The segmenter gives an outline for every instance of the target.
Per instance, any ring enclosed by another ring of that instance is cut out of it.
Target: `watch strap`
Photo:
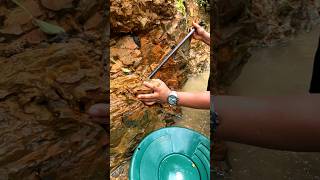
[[[171,91],[169,95],[169,96],[172,95],[178,98],[177,92],[175,91]]]
[[[168,96],[167,98],[167,102],[171,105],[172,105],[176,106],[178,103],[178,99],[179,101],[178,95],[176,91],[171,91]],[[175,104],[171,104],[169,101],[169,98],[172,97],[173,95],[176,99],[176,100]]]

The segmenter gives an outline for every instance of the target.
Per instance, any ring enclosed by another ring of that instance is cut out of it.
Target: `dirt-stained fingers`
[[[150,100],[154,100],[161,103],[165,103],[167,100],[168,95],[170,92],[170,90],[164,82],[159,79],[153,79],[147,82],[144,82],[144,85],[149,88],[153,90],[155,92],[152,94],[141,94],[136,97],[142,101]]]
[[[205,30],[198,24],[194,22],[193,22],[192,26],[193,24],[193,26],[196,30],[194,34],[193,35],[194,38],[198,40],[202,40],[205,33]]]
[[[158,90],[158,89],[163,83],[161,80],[157,79],[153,79],[149,81],[146,81],[143,83],[145,86],[150,88],[154,90],[154,91]]]
[[[151,106],[157,103],[156,101],[151,101],[153,102],[145,102],[143,103],[149,106]]]
[[[151,93],[153,94],[141,94],[137,96],[138,98],[142,100],[153,99],[158,99],[159,98],[159,94],[155,93]]]
[[[138,98],[145,104],[149,106],[156,104],[156,103],[160,101],[156,98],[153,97],[156,97],[152,94],[145,94],[143,95],[138,95]]]
[[[195,22],[193,20],[192,24],[196,29],[201,28],[201,26]]]
[[[142,83],[144,84],[142,85],[144,85],[149,88],[154,90],[156,87],[155,85],[150,82],[146,81]]]

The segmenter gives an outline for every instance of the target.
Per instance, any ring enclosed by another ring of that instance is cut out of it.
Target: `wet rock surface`
[[[147,0],[117,0],[111,1],[110,8],[110,13],[111,27],[112,31],[117,32],[135,32],[148,31],[161,24],[160,21],[165,19],[170,20],[174,19],[174,15],[178,12],[175,6],[175,0],[157,0],[153,1]]]
[[[75,43],[73,44],[58,44],[52,45],[46,50],[40,48],[25,52],[6,60],[1,59],[1,103],[0,107],[1,115],[1,145],[2,153],[1,160],[2,168],[7,174],[9,178],[30,177],[30,173],[39,177],[65,178],[78,177],[103,177],[105,154],[106,134],[102,128],[95,124],[91,123],[85,112],[89,105],[103,100],[104,87],[97,71],[100,67],[100,62],[94,62],[87,56],[85,45]],[[68,169],[67,173],[57,173]]]
[[[70,1],[26,0],[21,3],[31,12],[33,16],[50,23],[58,25],[65,29],[66,34],[48,35],[35,26],[27,13],[10,1],[0,1],[0,114],[0,177],[6,179],[106,179],[106,158],[107,134],[103,127],[92,122],[86,112],[91,105],[101,102],[105,102],[107,91],[103,77],[102,49],[101,42],[102,19],[96,14],[102,14],[103,1],[91,1],[81,0],[76,5]],[[91,28],[84,28],[85,24]]]
[[[160,28],[152,31],[140,37],[141,46],[140,49],[134,41],[132,36],[126,36],[115,39],[116,44],[110,47],[111,68],[110,73],[110,96],[111,104],[110,108],[111,116],[111,168],[120,163],[124,158],[129,156],[142,138],[148,133],[158,128],[165,126],[165,122],[162,122],[158,116],[157,107],[148,107],[136,98],[137,94],[152,92],[141,84],[146,80],[146,78],[157,65],[164,56],[171,50],[169,44],[161,44],[158,42],[153,42],[154,39],[158,39],[162,34],[166,35]],[[186,74],[182,74],[177,73],[182,65],[186,66],[187,61],[177,55],[174,61],[172,57],[168,62],[157,74],[155,78],[159,78],[166,82],[172,88],[179,88],[179,82],[186,78]],[[176,35],[174,40],[168,42],[176,43],[180,37]],[[186,31],[182,31],[181,36],[186,35]],[[164,37],[164,41],[168,43],[167,37]],[[183,53],[183,47],[180,51]]]

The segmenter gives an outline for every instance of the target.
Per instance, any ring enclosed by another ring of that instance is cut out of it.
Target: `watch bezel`
[[[167,99],[168,104],[176,106],[178,102],[178,97],[176,92],[174,91],[170,92],[170,93]]]

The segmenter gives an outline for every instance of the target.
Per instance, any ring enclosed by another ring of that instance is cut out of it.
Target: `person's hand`
[[[167,101],[167,99],[171,91],[164,82],[158,79],[154,79],[150,82],[144,82],[143,84],[147,87],[151,88],[154,92],[150,94],[141,94],[137,96],[137,97],[147,105],[152,105],[158,102],[162,103],[166,103]]]
[[[108,104],[96,104],[94,105],[93,105],[89,108],[88,113],[93,119],[93,121],[98,123],[101,124],[108,124],[107,119],[107,118],[109,115]]]
[[[193,38],[197,40],[200,40],[209,45],[210,45],[210,33],[209,33],[203,28],[198,24],[194,22],[193,23],[193,27],[195,28],[195,32],[193,34]]]
[[[193,38],[197,40],[204,40],[206,32],[200,25],[194,22],[192,24],[195,29],[195,32],[193,34]]]

